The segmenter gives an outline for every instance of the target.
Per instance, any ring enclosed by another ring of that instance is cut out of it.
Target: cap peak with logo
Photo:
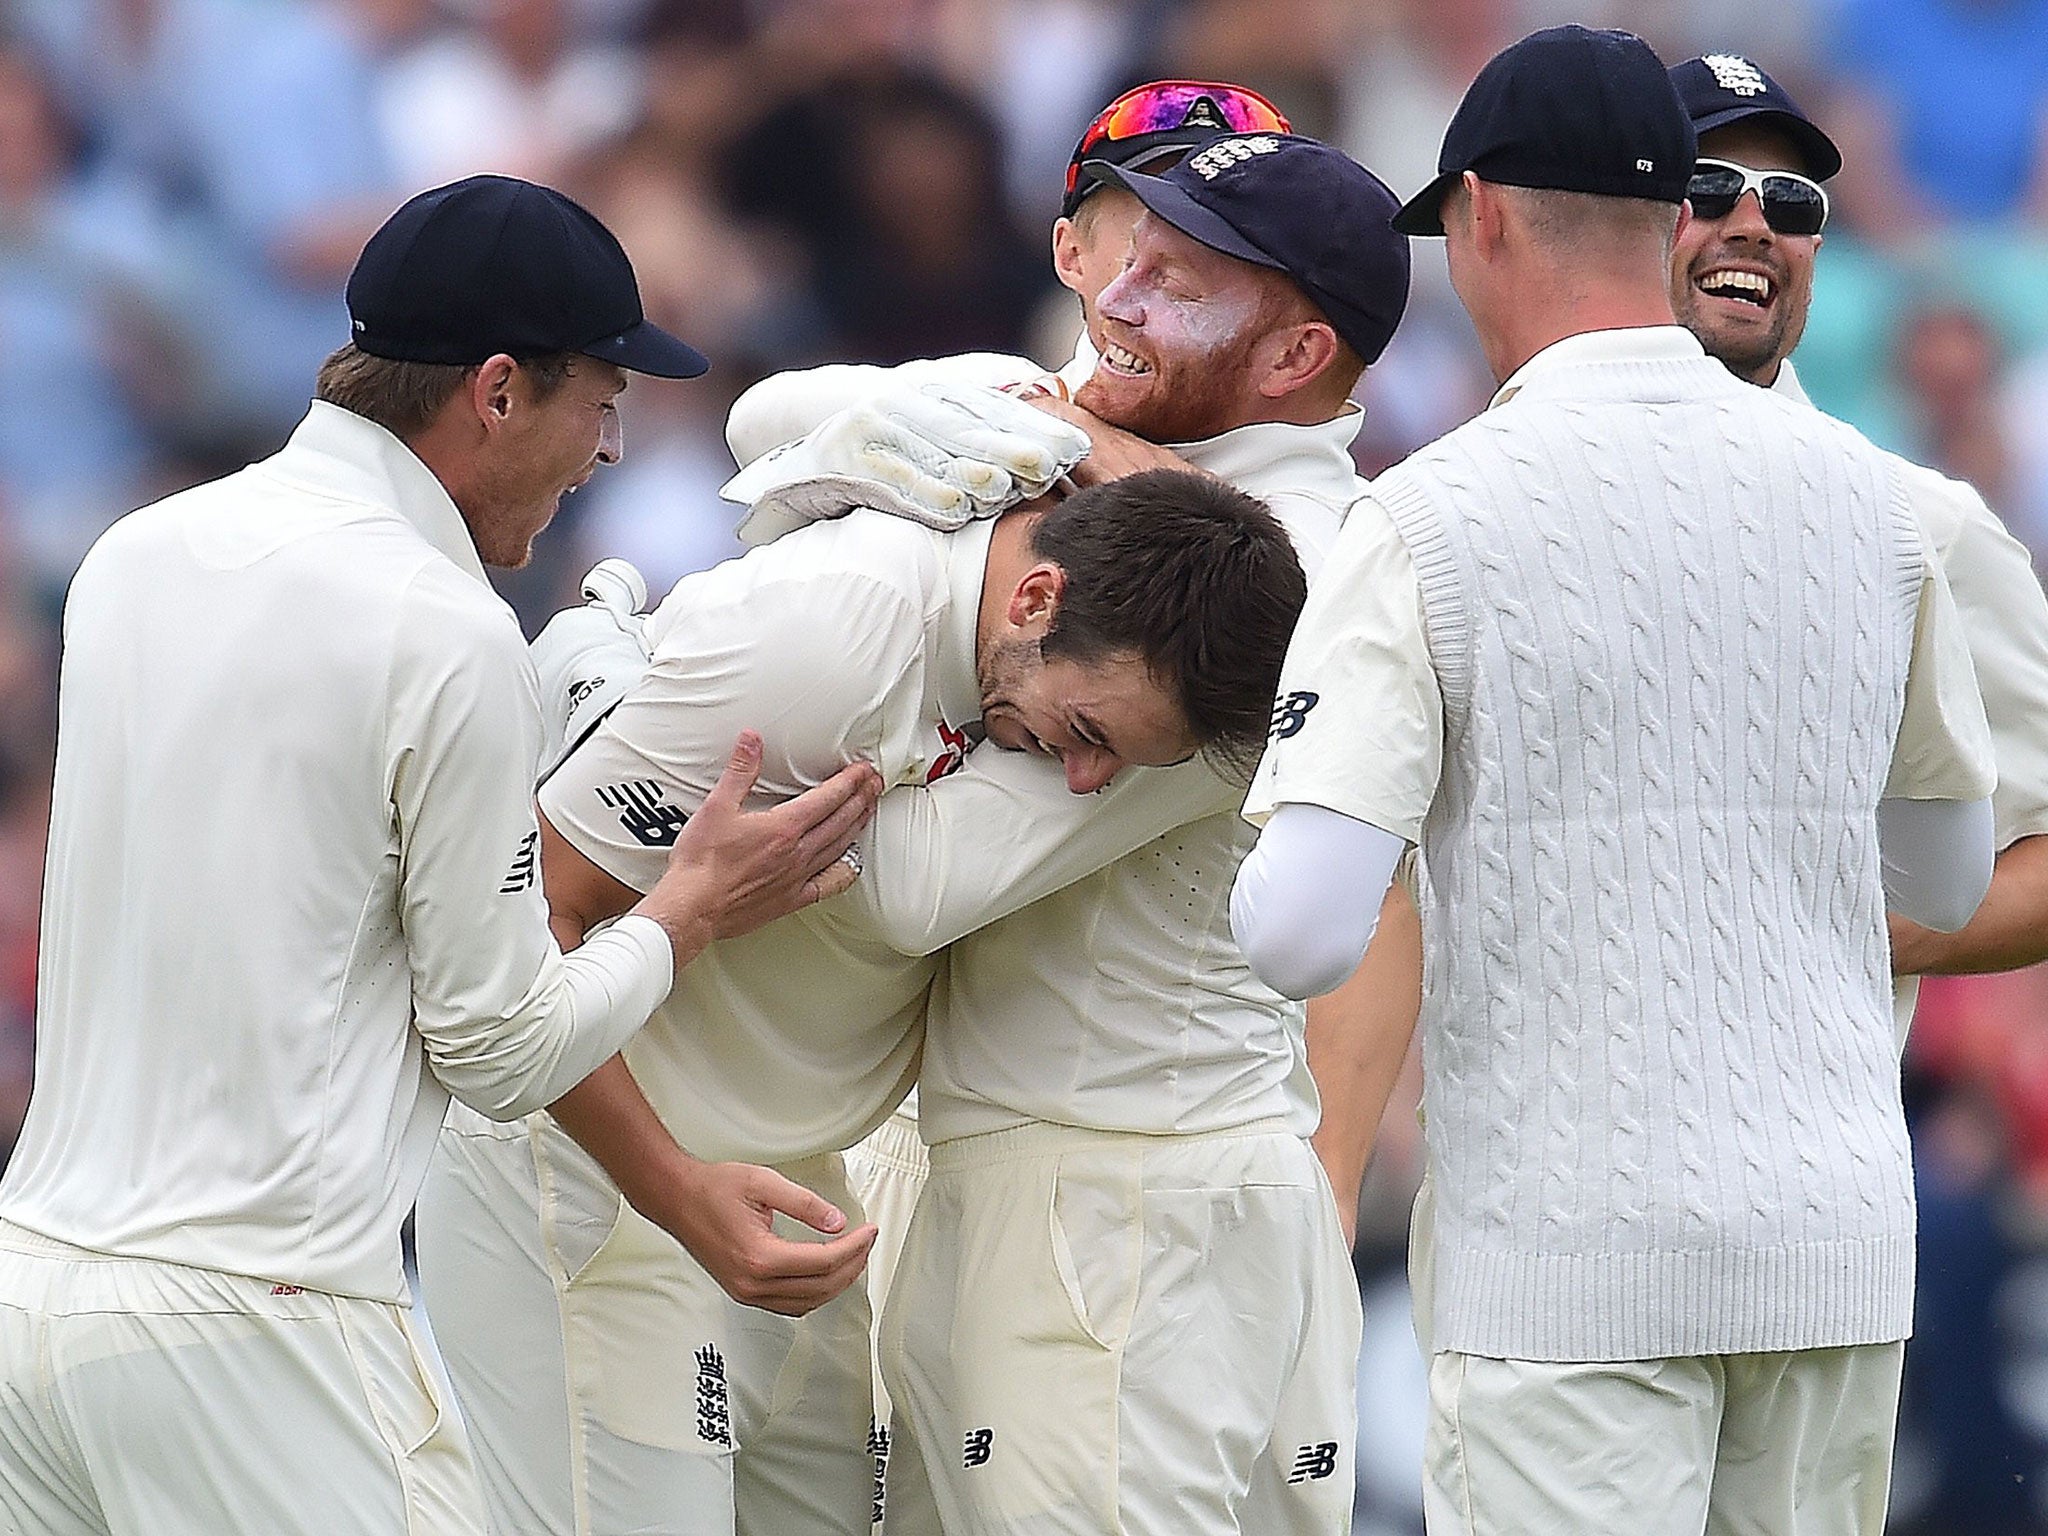
[[[1720,53],[1689,59],[1671,68],[1669,76],[1698,136],[1743,123],[1754,123],[1781,133],[1792,145],[1809,177],[1824,182],[1839,172],[1842,162],[1839,150],[1830,137],[1810,120],[1789,93],[1761,67],[1739,55]]]
[[[1407,242],[1391,225],[1399,201],[1371,172],[1331,146],[1297,135],[1261,132],[1215,138],[1157,177],[1104,161],[1087,161],[1087,169],[1105,181],[1129,189],[1153,214],[1195,240],[1226,255],[1285,273],[1320,311],[1339,336],[1369,365],[1380,356],[1401,318],[1407,300],[1410,262]]]
[[[1412,235],[1442,235],[1441,202],[1467,171],[1496,184],[1672,203],[1682,202],[1697,151],[1694,131],[1660,60],[1642,39],[1621,30],[1595,30],[1574,24],[1541,30],[1509,46],[1483,67],[1465,94],[1446,132],[1438,160],[1439,176],[1401,208],[1394,227]]]
[[[516,178],[483,174],[430,190],[407,201],[369,238],[348,281],[346,293],[353,342],[361,351],[386,359],[469,366],[501,353],[519,359],[562,353],[589,355],[632,371],[668,377],[695,377],[709,366],[702,354],[646,320],[630,261],[612,233],[595,216],[558,191]]]

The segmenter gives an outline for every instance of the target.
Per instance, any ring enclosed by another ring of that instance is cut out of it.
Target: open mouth
[[[1105,371],[1120,377],[1135,378],[1147,376],[1153,371],[1150,365],[1125,348],[1113,342],[1105,341],[1101,349],[1100,362]]]
[[[1776,285],[1770,277],[1750,270],[1722,268],[1707,271],[1695,279],[1695,287],[1705,295],[1747,304],[1760,309],[1769,307],[1776,293]]]

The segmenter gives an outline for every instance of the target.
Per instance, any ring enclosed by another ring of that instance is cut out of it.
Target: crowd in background
[[[513,172],[569,190],[619,232],[640,273],[649,315],[712,355],[713,372],[689,384],[637,378],[623,402],[627,459],[571,499],[533,566],[503,584],[529,626],[565,600],[592,559],[625,554],[656,588],[735,552],[720,425],[729,400],[763,373],[823,360],[890,361],[969,350],[1024,351],[1053,366],[1070,353],[1078,315],[1049,273],[1047,240],[1072,142],[1096,109],[1129,83],[1166,76],[1232,79],[1264,90],[1303,131],[1343,146],[1405,196],[1431,177],[1442,128],[1479,64],[1523,32],[1566,19],[1630,27],[1672,60],[1712,50],[1753,56],[1796,94],[1845,150],[1799,373],[1815,400],[1898,450],[1973,482],[2040,558],[2048,545],[2048,163],[2048,0],[1050,0],[0,0],[0,1160],[26,1103],[31,1062],[36,910],[53,727],[57,613],[71,569],[98,532],[125,509],[273,450],[301,416],[317,362],[347,335],[341,285],[364,236],[411,192],[476,171]],[[2041,1451],[2048,1440],[2048,972],[1930,983],[1906,1068],[1922,1205],[1921,1301],[1895,1495],[1898,1528],[1938,1536],[2048,1531]],[[1406,1204],[1420,1165],[1410,1096],[1392,1113],[1372,1180],[1359,1264],[1369,1300],[1360,1530],[1411,1530],[1420,1384],[1397,1293]],[[1492,387],[1432,243],[1421,242],[1409,318],[1363,388],[1362,469],[1382,468],[1480,409]]]

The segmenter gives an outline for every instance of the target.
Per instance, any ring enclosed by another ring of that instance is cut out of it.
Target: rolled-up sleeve
[[[541,744],[537,689],[523,641],[509,613],[487,612],[437,581],[416,584],[393,661],[389,717],[389,791],[400,862],[400,913],[411,970],[414,1021],[435,1078],[464,1103],[492,1118],[513,1119],[554,1101],[618,1050],[665,996],[673,980],[673,954],[665,933],[650,919],[629,916],[565,957],[549,934],[538,869],[538,827],[530,789]]]

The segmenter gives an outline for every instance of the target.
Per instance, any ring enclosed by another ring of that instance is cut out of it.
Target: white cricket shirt
[[[1993,797],[1997,845],[2002,850],[2023,837],[2048,834],[2048,604],[2026,548],[2009,532],[1973,486],[1893,455],[1914,513],[1945,573],[1972,659],[1991,733],[1999,783]],[[1918,997],[1919,977],[1898,978],[1894,988],[1896,1023],[1902,1048]],[[1778,394],[1810,404],[1790,362],[1784,363],[1771,389]]]
[[[554,1100],[614,1052],[670,985],[671,948],[655,923],[631,917],[566,961],[547,934],[530,787],[542,740],[534,676],[516,620],[489,587],[459,512],[429,470],[394,437],[366,420],[319,402],[277,456],[128,516],[99,540],[74,579],[65,613],[58,752],[44,905],[35,1097],[0,1193],[0,1219],[88,1249],[217,1269],[324,1291],[403,1302],[398,1239],[452,1092],[493,1117],[516,1117]]]
[[[1306,1063],[1303,1009],[1259,983],[1246,965],[1228,929],[1229,890],[1253,836],[1235,813],[1243,791],[1211,774],[1206,805],[1154,800],[1157,834],[1143,844],[1122,841],[1111,824],[1097,828],[1117,862],[955,942],[934,993],[919,1097],[923,1135],[931,1143],[1037,1120],[1113,1131],[1183,1133],[1218,1130],[1269,1118],[1285,1118],[1304,1135],[1313,1130],[1320,1111]],[[1348,448],[1364,418],[1354,408],[1322,425],[1254,424],[1174,450],[1199,467],[1266,501],[1288,530],[1311,581],[1360,485]],[[1004,803],[973,772],[979,753],[966,772],[928,792],[965,822],[1006,815]],[[1042,804],[1062,788],[1055,766],[1032,762]],[[1138,812],[1143,776],[1111,785],[1129,795],[1124,816]],[[955,870],[955,879],[978,879],[971,866]]]
[[[572,844],[618,880],[643,891],[658,877],[679,825],[712,788],[742,728],[759,730],[766,746],[757,794],[764,803],[796,795],[856,759],[873,763],[889,785],[919,783],[954,771],[980,735],[975,638],[992,521],[950,535],[878,513],[861,511],[800,530],[678,583],[649,620],[650,670],[541,789],[542,811]],[[626,1056],[648,1097],[681,1143],[700,1157],[782,1162],[851,1144],[888,1114],[915,1076],[926,991],[937,962],[888,947],[842,898],[710,948],[686,969]]]

